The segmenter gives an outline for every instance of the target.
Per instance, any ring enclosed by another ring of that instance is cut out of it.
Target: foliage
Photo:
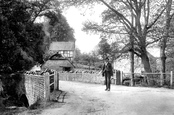
[[[100,61],[98,52],[96,51],[98,50],[93,50],[95,51],[92,51],[90,55],[91,57],[91,61],[92,65],[94,65],[95,66],[97,62],[99,62]]]
[[[74,35],[74,30],[70,27],[66,19],[61,13],[58,9],[56,12],[51,11],[43,14],[45,16],[50,19],[50,22],[49,23],[51,27],[49,28],[50,32],[49,30],[51,41],[74,41],[75,39],[73,33]]]
[[[79,49],[77,48],[76,47],[75,54],[74,62],[78,64],[79,63],[84,65],[88,65],[90,69],[90,66],[96,66],[94,67],[98,66],[95,64],[98,63],[100,61],[99,56],[97,51],[93,51],[90,53],[81,53]]]
[[[166,55],[165,51],[166,53],[167,42],[169,38],[169,34],[170,30],[169,32],[170,29],[171,15],[170,15],[172,7],[172,0],[168,0],[167,2],[166,0],[166,9],[165,18],[164,31],[164,35],[161,40],[160,43],[160,50],[161,64],[161,72],[164,73],[166,72]],[[161,77],[165,79],[163,80],[166,80],[166,75],[162,74]],[[164,84],[166,84],[166,81],[164,81]]]
[[[50,52],[49,49],[50,44],[54,41],[75,41],[74,35],[74,31],[73,30],[69,25],[65,17],[62,15],[60,10],[56,10],[54,11],[49,11],[42,14],[42,16],[43,16],[48,20],[44,22],[43,25],[43,31],[44,31],[46,35],[44,36],[43,45],[44,43],[43,50],[45,51],[44,54],[44,61],[47,61],[52,54],[54,52]]]
[[[44,36],[43,44],[44,44],[43,48],[45,52],[44,57],[44,62],[45,60],[46,62],[51,55],[49,54],[51,54],[49,50],[49,45],[50,47],[51,42],[56,41],[75,41],[74,35],[74,31],[69,25],[65,17],[64,17],[59,9],[55,9],[53,10],[44,12],[41,16],[43,16],[48,20],[44,22],[43,27],[43,31],[45,32],[46,36]]]
[[[85,54],[85,53],[81,55],[82,60],[85,65],[87,65],[91,66],[91,56],[87,54]]]
[[[144,1],[133,0],[116,0],[118,1],[113,0],[109,1],[103,0],[92,0],[94,1],[88,0],[73,0],[68,3],[67,0],[62,0],[66,2],[66,4],[73,5],[84,5],[84,4],[88,5],[96,3],[101,3],[107,7],[107,9],[102,13],[102,17],[103,21],[102,24],[100,24],[93,22],[88,21],[85,25],[85,26],[84,30],[89,31],[96,32],[94,33],[98,32],[100,33],[102,38],[109,38],[116,35],[119,37],[119,35],[126,34],[124,35],[130,39],[130,40],[134,41],[134,45],[135,49],[131,50],[130,42],[128,41],[120,52],[125,52],[125,49],[133,51],[137,56],[141,58],[144,68],[146,72],[150,72],[152,71],[150,65],[149,58],[147,54],[147,46],[151,44],[160,40],[161,39],[155,38],[156,39],[149,37],[152,28],[156,23],[159,19],[163,13],[166,7],[165,1],[161,0],[156,0],[152,1],[148,0]],[[125,47],[129,47],[130,48],[125,48]]]
[[[66,40],[64,41],[70,40],[74,40],[73,31],[68,24],[64,16],[63,16],[58,8],[58,2],[53,0],[41,0],[39,1],[35,0],[31,1],[25,0],[24,1],[20,0],[1,0],[0,3],[0,30],[1,28],[0,37],[0,53],[0,70],[4,72],[14,72],[24,70],[28,70],[32,67],[35,62],[43,63],[43,55],[45,51],[45,38],[47,38],[43,30],[43,25],[35,22],[38,17],[44,15],[50,18],[51,18],[50,24],[52,28],[51,34],[53,39],[55,38],[59,40]],[[62,36],[58,36],[59,33]]]
[[[101,55],[102,59],[103,59],[108,56],[110,55],[111,49],[109,43],[108,44],[107,39],[101,39],[101,40],[98,45],[99,46],[99,50],[98,51],[99,55]]]
[[[174,71],[174,41],[172,35],[173,37],[173,33],[174,27],[173,29],[174,24],[173,23],[174,19],[172,19],[170,31],[170,36],[168,40],[166,51],[167,60],[166,61],[166,71]]]
[[[75,50],[75,54],[74,61],[78,63],[79,63],[79,62],[81,58],[80,56],[82,55],[80,49],[76,48]]]
[[[119,51],[119,47],[118,43],[114,42],[113,42],[109,44],[107,39],[102,38],[98,45],[98,53],[102,58],[103,59],[108,56],[110,57],[111,61],[113,61],[119,57],[118,55]]]
[[[38,61],[38,59],[43,59],[41,58],[37,58],[41,56],[39,48],[40,47],[43,35],[41,25],[39,25],[31,23],[30,19],[30,15],[28,11],[25,9],[27,9],[27,5],[25,3],[18,0],[8,0],[6,1],[0,1],[1,2],[0,9],[1,9],[0,16],[1,30],[2,30],[0,34],[1,34],[0,53],[0,67],[1,71],[5,71],[4,69],[7,68],[6,71],[10,72],[18,71],[28,69],[31,67],[34,61]]]

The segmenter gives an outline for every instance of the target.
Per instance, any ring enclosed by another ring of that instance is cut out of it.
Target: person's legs
[[[106,88],[107,90],[110,89],[110,80],[109,73],[106,73]]]
[[[109,74],[107,78],[108,78],[107,82],[108,80],[108,91],[110,91],[111,83],[111,78],[110,80],[111,76]]]
[[[107,90],[107,74],[105,74],[105,81],[106,89],[104,90]]]

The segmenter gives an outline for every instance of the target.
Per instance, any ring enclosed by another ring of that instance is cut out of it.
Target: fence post
[[[46,98],[45,96],[47,102],[50,98],[50,78],[49,73],[46,73],[45,76],[45,92]]]
[[[172,88],[173,84],[173,71],[171,71],[170,74],[171,74],[170,81],[170,85]]]
[[[57,90],[59,90],[59,75],[60,75],[56,70],[57,78]]]
[[[113,70],[115,71],[114,73],[115,73],[114,78],[115,80],[114,79],[114,83],[116,86],[117,79],[116,75],[116,69]]]
[[[160,80],[160,85],[163,86],[163,74],[162,76],[163,73],[161,71]]]
[[[121,85],[124,85],[122,84],[123,78],[123,71],[121,71],[120,80]]]
[[[57,88],[57,81],[58,83],[57,76],[57,72],[58,71],[54,70],[54,90],[57,90],[58,86]]]
[[[121,80],[121,71],[117,70],[119,71],[116,71],[116,85],[121,85],[120,80],[121,82],[120,78]]]

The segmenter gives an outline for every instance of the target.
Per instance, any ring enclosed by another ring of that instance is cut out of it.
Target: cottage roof
[[[75,42],[52,42],[50,45],[49,50],[61,51],[60,50],[62,51],[63,50],[70,50],[68,51],[76,49],[75,48]]]
[[[43,65],[46,67],[51,67],[49,68],[53,67],[74,67],[74,65],[67,60],[65,58],[64,60],[62,59],[60,60],[49,60]],[[55,69],[56,68],[54,68],[54,69]]]

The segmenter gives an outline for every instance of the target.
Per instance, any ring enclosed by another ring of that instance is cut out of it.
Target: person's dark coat
[[[108,62],[106,65],[106,62],[103,66],[102,70],[102,74],[105,78],[104,84],[106,85],[106,89],[104,90],[109,91],[110,91],[111,86],[110,88],[111,80],[111,76],[113,76],[113,72],[111,63]]]
[[[112,68],[113,70],[111,63],[107,62],[109,63],[103,65],[102,70],[102,76],[104,76],[106,72],[109,73],[110,76],[113,76],[113,72]]]

